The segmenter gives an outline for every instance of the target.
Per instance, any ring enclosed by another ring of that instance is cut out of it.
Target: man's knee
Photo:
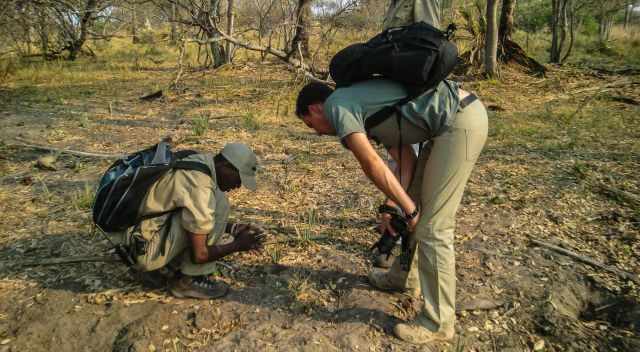
[[[421,226],[419,223],[415,234],[415,238],[417,242],[427,246],[438,245],[452,245],[454,240],[454,235],[455,221],[450,219],[449,220],[439,221],[431,221]]]

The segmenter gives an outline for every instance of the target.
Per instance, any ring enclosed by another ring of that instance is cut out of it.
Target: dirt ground
[[[640,351],[640,290],[633,280],[532,243],[533,239],[556,245],[637,277],[640,272],[640,139],[639,78],[553,67],[547,78],[532,78],[514,70],[504,70],[502,83],[464,78],[466,89],[476,91],[490,109],[490,139],[470,180],[458,218],[456,236],[458,295],[457,335],[454,342],[415,347],[392,337],[392,325],[415,315],[417,304],[407,296],[376,291],[367,284],[366,274],[371,265],[368,249],[375,240],[375,211],[382,198],[359,169],[355,159],[332,138],[312,135],[290,112],[300,81],[279,65],[238,65],[220,70],[188,72],[177,90],[164,90],[164,97],[147,103],[137,97],[170,83],[173,72],[141,68],[122,79],[116,72],[96,80],[32,82],[16,81],[0,89],[0,352],[35,351],[555,351]],[[28,143],[95,153],[126,153],[154,143],[169,135],[177,147],[216,151],[229,141],[249,142],[264,163],[256,194],[241,190],[231,193],[234,220],[261,223],[269,232],[268,243],[260,254],[238,254],[224,260],[215,275],[232,287],[227,297],[209,301],[175,299],[162,288],[146,288],[128,274],[126,266],[116,262],[50,263],[55,258],[110,255],[108,242],[91,228],[90,209],[93,186],[111,160],[54,152],[48,161],[41,158],[52,153],[20,145]]]

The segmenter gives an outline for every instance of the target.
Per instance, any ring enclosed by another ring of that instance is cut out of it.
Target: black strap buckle
[[[446,30],[446,32],[445,30],[447,40],[451,40],[453,36],[457,30],[457,25],[454,23],[450,23]]]

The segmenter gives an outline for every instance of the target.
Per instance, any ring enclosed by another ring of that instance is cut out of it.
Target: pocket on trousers
[[[482,133],[472,130],[465,129],[466,151],[466,161],[472,161],[472,162],[476,161],[480,154],[483,148],[486,137],[486,135]]]

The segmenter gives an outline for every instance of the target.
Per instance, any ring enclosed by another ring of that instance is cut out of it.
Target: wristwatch
[[[412,213],[408,214],[405,215],[405,219],[408,221],[410,221],[416,217],[419,213],[419,209],[417,206],[414,211]]]

